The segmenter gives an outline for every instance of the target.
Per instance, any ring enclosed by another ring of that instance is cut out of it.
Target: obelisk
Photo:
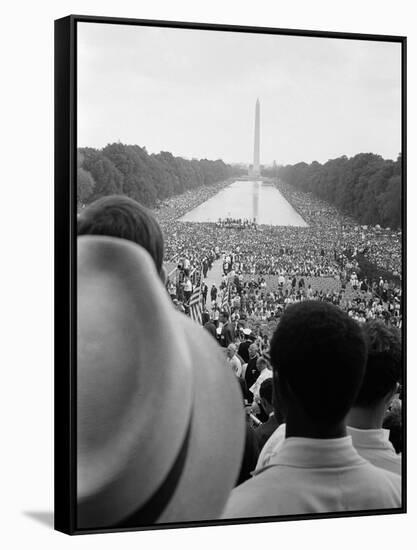
[[[255,113],[255,122],[254,145],[254,150],[253,171],[253,176],[260,177],[260,103],[258,98],[256,102]]]

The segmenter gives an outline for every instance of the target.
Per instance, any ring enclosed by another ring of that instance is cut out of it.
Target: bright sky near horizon
[[[401,149],[401,45],[397,43],[197,30],[157,28],[95,23],[78,23],[78,146],[102,147],[116,141],[143,146],[152,154],[163,150],[187,158],[222,159],[226,162],[252,163],[253,155],[255,101],[259,96],[261,107],[261,164],[292,164],[298,162],[326,161],[343,155],[352,156],[361,152],[372,152],[394,160]]]

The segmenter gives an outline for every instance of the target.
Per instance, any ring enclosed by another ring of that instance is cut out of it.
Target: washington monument
[[[260,177],[260,103],[258,98],[256,102],[255,113],[255,120],[254,143],[254,151],[253,166],[250,175],[256,177]]]

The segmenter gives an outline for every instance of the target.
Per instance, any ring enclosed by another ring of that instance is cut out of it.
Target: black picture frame
[[[79,534],[156,529],[167,529],[202,526],[286,521],[405,513],[407,509],[407,468],[406,425],[407,397],[406,346],[407,325],[406,296],[407,292],[406,267],[406,220],[407,136],[406,122],[407,102],[407,38],[402,36],[347,33],[214,24],[71,15],[55,21],[55,261],[55,433],[55,529],[71,535]],[[402,297],[403,319],[403,380],[404,384],[402,422],[404,446],[402,469],[402,504],[401,508],[367,511],[257,518],[242,520],[225,520],[162,524],[119,529],[79,529],[76,523],[76,393],[77,372],[76,357],[77,346],[76,335],[76,212],[77,110],[77,23],[104,23],[177,29],[188,29],[268,34],[307,37],[338,38],[353,40],[395,42],[401,44],[402,103],[401,107],[402,125],[402,251],[403,292]]]

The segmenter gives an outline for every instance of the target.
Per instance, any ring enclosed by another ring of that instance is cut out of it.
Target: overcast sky
[[[93,23],[78,23],[78,146],[104,147],[108,143],[117,141],[145,146],[151,154],[163,150],[187,158],[222,159],[226,162],[252,163],[255,102],[259,96],[261,107],[261,163],[292,164],[301,161],[324,161],[343,155],[352,156],[360,152],[372,152],[395,160],[401,148],[401,47],[399,43],[376,42],[193,30],[153,28]]]

